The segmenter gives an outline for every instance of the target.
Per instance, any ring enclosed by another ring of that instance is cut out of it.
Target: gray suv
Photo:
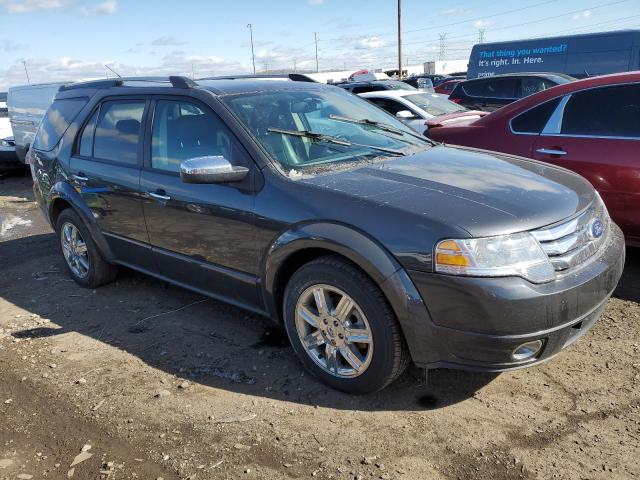
[[[305,367],[329,385],[348,392],[363,393],[381,389],[395,379],[411,361],[424,368],[443,367],[495,371],[524,367],[548,360],[589,331],[600,316],[621,275],[624,261],[624,239],[591,185],[581,177],[561,168],[512,156],[467,148],[435,145],[377,107],[337,87],[299,81],[244,79],[190,81],[179,76],[166,79],[121,79],[74,84],[62,88],[44,118],[29,154],[39,204],[58,235],[60,250],[72,279],[91,289],[114,279],[119,267],[128,267],[268,317],[284,326],[294,350]]]

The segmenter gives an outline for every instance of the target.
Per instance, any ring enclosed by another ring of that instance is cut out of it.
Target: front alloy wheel
[[[290,278],[285,289],[283,301],[283,321],[289,339],[296,354],[304,366],[322,381],[336,389],[351,393],[361,394],[373,392],[384,388],[402,373],[410,360],[406,344],[394,312],[377,284],[366,274],[354,264],[339,256],[328,255],[317,258],[300,267]]]
[[[316,364],[330,374],[338,377],[347,378],[359,376],[367,370],[373,355],[373,338],[369,322],[359,306],[351,297],[338,288],[324,284],[317,284],[306,289],[297,302],[295,323],[298,336],[307,353]]]

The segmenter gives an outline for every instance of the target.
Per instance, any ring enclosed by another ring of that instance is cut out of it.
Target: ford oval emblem
[[[595,219],[591,224],[590,230],[589,232],[591,237],[594,239],[600,238],[603,235],[604,231],[604,226],[603,222],[599,219]]]

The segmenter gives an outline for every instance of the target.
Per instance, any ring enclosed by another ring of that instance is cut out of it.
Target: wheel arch
[[[97,224],[92,212],[84,202],[82,198],[77,191],[68,184],[64,182],[58,182],[52,188],[48,196],[47,207],[47,213],[49,222],[55,230],[59,216],[65,209],[70,208],[74,210],[80,217],[89,231],[93,240],[104,258],[108,261],[112,260],[114,257],[103,234],[101,232]]]
[[[263,294],[268,314],[275,320],[281,322],[284,291],[289,280],[295,271],[306,263],[320,256],[332,254],[341,256],[368,275],[378,286],[391,306],[397,318],[414,362],[425,364],[438,356],[438,346],[435,340],[435,327],[421,296],[407,273],[389,251],[365,233],[343,224],[327,222],[301,225],[296,226],[278,236],[269,249],[265,258],[263,274]]]

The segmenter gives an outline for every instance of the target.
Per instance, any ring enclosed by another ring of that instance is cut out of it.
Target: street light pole
[[[254,76],[256,74],[255,59],[254,48],[253,37],[252,24],[250,23],[246,26],[248,27],[250,31],[251,47],[252,58],[253,72]]]
[[[397,26],[398,48],[398,79],[402,79],[402,43],[401,20],[401,0],[397,0]]]
[[[319,71],[318,49],[318,45],[317,32],[314,32],[315,46],[315,51],[316,69],[316,73],[320,72]]]

